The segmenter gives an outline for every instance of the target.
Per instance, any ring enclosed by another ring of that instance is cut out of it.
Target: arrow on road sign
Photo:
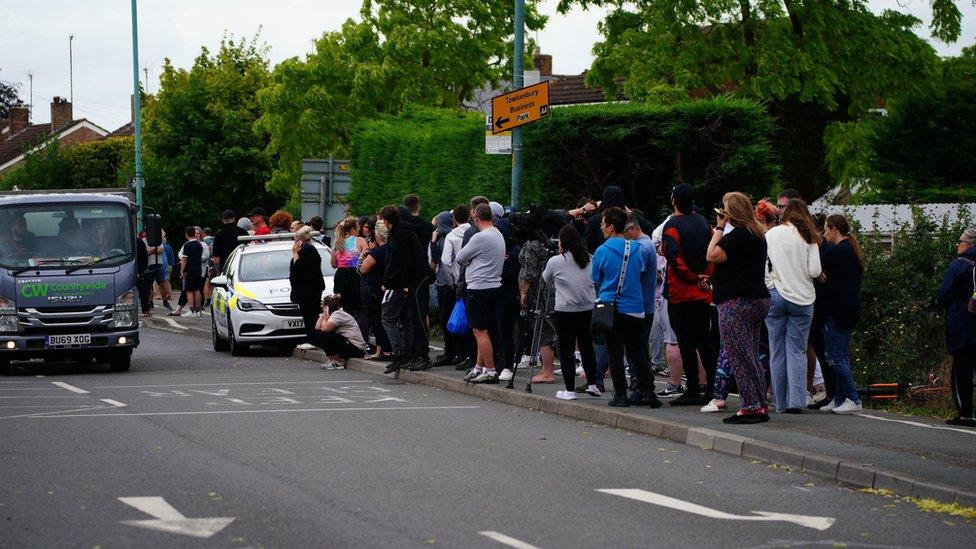
[[[165,532],[190,536],[200,538],[208,538],[219,532],[236,519],[225,517],[211,518],[187,518],[179,512],[161,497],[119,497],[119,501],[154,517],[154,520],[131,520],[119,521],[123,524]]]
[[[713,509],[667,496],[639,489],[598,489],[597,491],[674,509],[710,518],[741,521],[752,521],[785,522],[823,531],[829,529],[835,522],[836,518],[756,511],[752,511],[756,515],[736,515]]]
[[[502,128],[506,123],[510,121],[510,119],[506,117],[502,117],[497,119],[496,124],[495,124],[497,128]]]

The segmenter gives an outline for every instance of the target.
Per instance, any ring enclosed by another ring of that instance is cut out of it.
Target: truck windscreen
[[[134,238],[129,209],[120,204],[106,203],[76,203],[54,204],[49,203],[0,206],[0,266],[11,268],[37,267],[38,269],[57,268],[87,263],[97,259],[120,256],[114,259],[99,263],[99,266],[113,266],[130,260],[133,252]]]

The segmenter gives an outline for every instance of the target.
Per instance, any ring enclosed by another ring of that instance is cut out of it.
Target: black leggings
[[[669,318],[672,329],[675,333],[687,382],[686,394],[699,395],[700,381],[698,371],[698,357],[700,357],[707,377],[706,395],[712,395],[714,391],[714,383],[717,364],[717,322],[713,321],[714,306],[703,302],[685,302],[681,303],[668,303]]]
[[[333,280],[334,289],[333,293],[340,295],[341,307],[356,319],[362,307],[361,300],[361,285],[360,276],[357,269],[349,267],[337,268]]]
[[[335,332],[315,331],[314,344],[323,350],[327,356],[332,356],[339,355],[342,359],[357,358],[362,358],[365,354],[363,350],[350,343],[346,338]]]
[[[575,358],[574,353],[577,346],[579,347],[583,367],[588,385],[596,385],[596,362],[590,327],[592,311],[588,310],[579,312],[554,312],[553,317],[558,341],[561,367],[565,385],[567,391],[575,391]]]
[[[654,389],[650,371],[648,344],[648,334],[645,327],[644,319],[620,313],[616,313],[614,320],[613,329],[604,336],[606,343],[610,371],[614,386],[614,395],[627,395],[627,380],[624,368],[624,353],[629,360],[632,370],[637,380],[637,388],[644,394],[652,394]]]
[[[952,352],[952,396],[959,417],[973,418],[973,400],[974,386],[973,381],[974,369],[976,369],[976,343]]]

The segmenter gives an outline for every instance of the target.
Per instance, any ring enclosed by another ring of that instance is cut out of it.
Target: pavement
[[[607,398],[597,399],[584,395],[572,402],[555,400],[554,395],[563,386],[559,375],[555,384],[535,385],[533,395],[525,395],[528,372],[518,371],[514,390],[505,389],[505,385],[473,386],[461,381],[463,373],[447,368],[436,368],[420,373],[404,372],[398,377],[402,380],[474,395],[479,397],[603,424],[736,456],[806,471],[852,486],[889,491],[896,494],[976,507],[976,430],[949,426],[929,418],[900,415],[877,410],[868,410],[861,414],[844,416],[813,411],[801,415],[775,414],[770,422],[758,425],[726,425],[720,421],[725,414],[703,414],[695,407],[671,407],[666,403],[661,409],[630,408],[623,411],[605,406]],[[210,336],[210,317],[178,319],[177,324],[186,328],[183,333]],[[349,366],[358,371],[380,375],[385,365],[354,359]],[[296,350],[294,356],[318,362],[326,361],[322,352]],[[737,396],[729,399],[730,411],[738,408]],[[162,321],[162,329],[173,329],[172,322]],[[667,380],[660,377],[657,383],[661,389]]]
[[[799,469],[734,458],[663,438],[356,370],[324,371],[316,363],[257,348],[252,357],[213,352],[206,331],[165,325],[179,334],[144,326],[130,373],[111,373],[105,365],[27,363],[0,380],[0,547],[971,547],[976,520],[925,511],[905,499],[866,493]],[[203,319],[176,319],[177,324],[202,323]]]

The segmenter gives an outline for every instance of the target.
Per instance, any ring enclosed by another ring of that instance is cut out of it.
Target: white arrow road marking
[[[160,317],[162,318],[168,323],[172,326],[179,329],[186,330],[189,328],[185,326],[183,326],[178,323],[173,319],[166,317]]]
[[[751,511],[759,516],[745,515],[736,515],[713,509],[667,496],[639,489],[599,489],[596,491],[679,510],[711,518],[728,520],[749,521],[785,522],[823,531],[829,529],[835,522],[836,518],[799,515],[758,511]]]
[[[87,391],[63,382],[51,382],[53,384],[69,391],[81,394],[89,394],[89,391]]]
[[[101,399],[99,400],[114,407],[126,407],[127,405],[123,403],[116,400],[110,399]]]
[[[154,517],[154,520],[131,520],[119,521],[123,524],[170,533],[186,535],[201,538],[208,538],[219,532],[236,519],[227,517],[207,518],[187,518],[174,508],[161,497],[119,497],[119,501]]]
[[[518,549],[541,549],[537,547],[512,537],[506,535],[496,531],[481,531],[479,534],[502,544]]]

